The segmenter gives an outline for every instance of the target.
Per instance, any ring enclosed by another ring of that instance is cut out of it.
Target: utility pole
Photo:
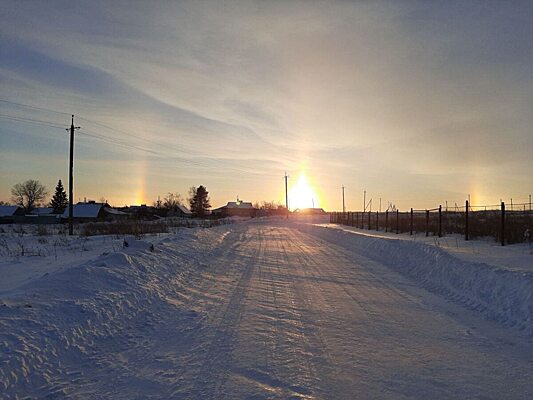
[[[363,204],[364,202],[363,206],[364,206],[363,212],[366,212],[366,190],[364,190],[364,199]]]
[[[73,171],[74,149],[74,131],[81,127],[74,127],[74,116],[72,114],[71,127],[65,130],[70,131],[70,147],[69,170],[69,235],[73,235]]]
[[[288,201],[288,176],[286,172],[285,173],[285,188],[286,206],[286,218],[288,219],[289,214]]]
[[[379,212],[381,212],[382,199],[380,197],[379,200]]]
[[[343,184],[342,187],[342,199],[343,209],[343,213],[345,213],[345,188]]]

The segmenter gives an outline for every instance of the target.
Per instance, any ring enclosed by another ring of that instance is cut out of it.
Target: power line
[[[63,129],[63,126],[59,125],[52,122],[34,119],[15,116],[12,116],[4,114],[0,114],[0,118],[14,121],[18,122],[29,123],[29,124],[45,126],[50,127],[61,129]]]
[[[167,150],[169,149],[182,153],[194,155],[202,157],[208,157],[208,156],[193,150],[183,149],[149,140],[145,138],[112,127],[103,123],[78,116],[77,118],[113,131],[159,147],[163,147]],[[153,150],[129,144],[119,141],[119,139],[106,137],[103,136],[84,128],[82,133],[89,136],[126,148],[132,148],[158,156],[168,158],[169,156]],[[63,126],[46,121],[32,119],[28,118],[5,115],[3,118],[19,122],[51,127],[60,129],[64,129]],[[72,115],[67,113],[47,108],[31,106],[26,104],[9,101],[4,99],[0,99],[1,102],[36,110],[51,112],[64,115]],[[274,175],[263,174],[235,167],[224,165],[224,161],[218,161],[218,163],[223,168],[250,175],[267,176],[274,179]],[[213,168],[212,164],[217,162],[213,161],[209,164],[187,159],[181,159],[173,156],[172,159],[185,163],[191,164],[207,168]]]
[[[2,99],[0,99],[0,103],[1,102],[18,106],[36,110],[51,112],[63,115],[71,115],[71,114],[64,112],[59,111],[46,108],[33,106],[21,103],[13,102],[8,100]]]

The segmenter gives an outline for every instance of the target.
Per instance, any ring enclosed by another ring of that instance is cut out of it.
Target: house
[[[133,205],[121,207],[118,210],[127,214],[133,219],[144,220],[151,220],[155,219],[157,215],[161,213],[161,210],[156,208],[152,206],[147,206],[145,203],[140,205]]]
[[[79,222],[85,222],[101,220],[105,220],[105,216],[104,207],[108,204],[102,203],[97,203],[93,201],[87,202],[79,202],[73,205],[73,217],[74,221]],[[69,219],[69,207],[67,207],[62,215],[62,219]]]
[[[61,222],[61,214],[54,214],[54,208],[50,207],[39,207],[34,209],[23,217],[19,217],[16,222],[24,223],[37,224],[56,224]]]
[[[34,209],[29,213],[33,215],[38,215],[38,216],[54,214],[54,208],[52,207],[39,207]]]
[[[0,206],[0,223],[5,224],[14,223],[16,218],[20,216],[24,216],[25,214],[25,210],[21,207],[17,206],[4,205]]]
[[[89,201],[87,202],[79,202],[73,206],[73,220],[76,222],[88,222],[128,218],[128,214],[112,208],[106,203],[97,203],[93,201]],[[67,207],[61,217],[63,219],[69,219],[69,208]]]
[[[235,202],[228,202],[225,206],[212,210],[212,215],[219,217],[230,217],[234,216],[247,217],[255,217],[257,210],[253,206],[251,202],[245,202],[238,200]]]
[[[184,218],[191,218],[192,216],[192,212],[186,207],[180,204],[178,204],[175,211],[173,212],[173,216]]]

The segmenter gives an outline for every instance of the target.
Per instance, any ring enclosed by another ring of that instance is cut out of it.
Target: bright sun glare
[[[311,188],[307,181],[306,176],[302,173],[299,178],[296,184],[290,189],[289,194],[289,207],[291,210],[309,208],[314,207],[318,207],[318,197]]]

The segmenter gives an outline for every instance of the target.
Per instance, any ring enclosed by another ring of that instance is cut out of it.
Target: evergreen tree
[[[62,184],[61,180],[59,180],[55,190],[55,192],[50,202],[50,206],[54,208],[54,213],[63,213],[68,205],[68,200],[67,195]]]
[[[190,209],[194,216],[199,217],[204,217],[208,211],[211,206],[209,201],[208,192],[204,186],[201,185],[197,188],[191,186],[189,193],[190,197],[189,199],[190,205]]]

